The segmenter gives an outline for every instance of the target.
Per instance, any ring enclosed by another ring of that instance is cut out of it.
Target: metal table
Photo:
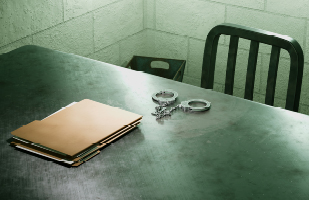
[[[0,153],[1,157],[0,190],[1,199],[62,199],[217,199],[288,199],[309,199],[309,116],[223,94],[212,91],[85,58],[36,46],[25,46],[0,56]],[[102,150],[100,154],[77,168],[67,168],[46,159],[26,153],[9,146],[10,132],[34,120],[40,120],[72,102],[89,99],[130,111],[144,116],[141,126]],[[169,119],[156,121],[152,113],[156,105],[151,99],[151,95],[162,89],[172,89],[178,92],[179,96],[176,103],[190,99],[205,99],[213,103],[210,110],[202,113],[185,113],[177,110]]]

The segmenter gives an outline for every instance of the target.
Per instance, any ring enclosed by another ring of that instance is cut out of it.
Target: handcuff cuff
[[[183,101],[179,104],[175,106],[170,108],[168,111],[166,107],[174,103],[175,103],[177,96],[178,98],[178,94],[177,92],[170,89],[165,89],[155,93],[152,96],[153,101],[159,105],[155,107],[156,111],[151,114],[157,117],[155,119],[159,119],[166,116],[171,116],[171,115],[175,110],[180,108],[181,109],[185,112],[200,112],[209,110],[212,103],[203,99],[193,99],[185,101]],[[198,107],[190,106],[190,103],[203,103],[206,105],[204,106]],[[156,95],[161,95],[164,94],[173,95],[169,98],[165,98],[159,97]]]

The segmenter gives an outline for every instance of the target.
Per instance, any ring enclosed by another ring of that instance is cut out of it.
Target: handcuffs
[[[166,116],[171,116],[171,115],[176,109],[180,108],[185,112],[200,112],[209,110],[212,103],[203,99],[193,99],[185,101],[183,101],[179,104],[175,106],[170,108],[170,110],[167,110],[167,106],[172,104],[175,103],[177,96],[178,98],[178,94],[177,92],[170,89],[165,89],[160,91],[153,94],[152,97],[153,101],[159,105],[155,107],[156,111],[151,114],[157,117],[155,119],[159,119]],[[190,103],[204,103],[205,105],[206,106],[197,107],[191,106]],[[173,95],[169,98],[165,98],[159,97],[156,95],[161,95],[164,94]]]

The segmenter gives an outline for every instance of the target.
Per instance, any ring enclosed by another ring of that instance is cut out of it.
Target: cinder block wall
[[[285,0],[254,0],[250,1],[238,0],[48,0],[44,1],[36,0],[27,1],[11,0],[0,0],[0,54],[27,44],[33,44],[71,53],[114,64],[124,66],[135,55],[181,59],[187,60],[186,72],[183,81],[189,84],[200,86],[200,81],[203,52],[206,37],[211,28],[218,24],[225,22],[239,24],[267,30],[290,36],[296,39],[304,50],[305,58],[304,74],[300,108],[300,112],[309,114],[309,76],[308,67],[309,60],[308,56],[309,46],[308,33],[309,3],[305,0],[294,0],[293,2]],[[254,100],[260,102],[264,102],[268,65],[270,54],[270,47],[261,44],[257,67]],[[234,92],[235,96],[243,97],[244,92],[245,74],[248,55],[249,41],[241,40],[238,54]],[[275,100],[275,106],[284,107],[289,67],[289,56],[286,51],[282,51],[280,60]],[[229,37],[220,37],[215,78],[215,86],[214,90],[223,92]]]
[[[126,40],[143,31],[144,27],[143,22],[144,15],[143,8],[143,0],[43,0],[29,0],[25,1],[17,0],[0,0],[0,54],[7,52],[24,45],[32,44],[91,58],[118,65],[124,63],[134,52],[127,54],[125,46],[130,44]],[[134,46],[138,49],[143,49],[138,47]]]
[[[300,112],[309,114],[309,58],[308,54],[309,48],[309,32],[308,28],[309,12],[309,3],[305,0],[297,0],[293,1],[283,0],[253,0],[249,1],[241,0],[146,0],[147,20],[146,18],[145,30],[151,39],[148,43],[153,44],[148,46],[151,52],[147,53],[158,56],[183,59],[187,60],[186,70],[184,78],[184,82],[193,85],[200,86],[201,70],[203,53],[206,37],[211,28],[220,23],[233,23],[267,30],[285,35],[289,35],[298,41],[303,49],[305,57],[303,84],[301,97]],[[261,44],[259,53],[255,87],[254,100],[260,102],[264,102],[265,96],[267,76],[271,47]],[[285,107],[285,101],[290,61],[288,52],[282,49],[280,58],[275,100],[275,106]],[[249,41],[241,40],[239,46],[234,91],[235,96],[243,97],[244,93],[245,75],[249,50]],[[224,36],[219,39],[218,55],[215,76],[215,90],[223,93],[224,87],[225,73],[228,51],[229,37]]]

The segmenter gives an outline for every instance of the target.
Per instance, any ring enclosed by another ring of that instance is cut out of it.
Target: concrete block
[[[203,57],[204,53],[205,41],[191,38],[189,40],[189,50],[188,54],[187,71],[188,76],[200,79],[201,77],[202,71]]]
[[[254,92],[253,97],[253,101],[258,102],[264,104],[265,104],[265,95],[264,95]]]
[[[274,107],[280,107],[284,109],[285,109],[286,100],[284,99],[279,98],[275,98],[274,101]]]
[[[300,19],[293,17],[287,16],[283,16],[279,14],[266,13],[262,11],[250,10],[244,8],[240,8],[229,6],[227,8],[227,22],[261,29],[266,30],[284,35],[288,35],[293,38],[297,40],[301,46],[304,46],[305,20],[304,19]],[[239,41],[239,47],[242,48],[249,49],[251,43],[247,40],[243,39]],[[261,44],[259,50],[263,53],[271,53],[271,48],[269,45]],[[289,58],[288,53],[283,51],[281,56]],[[229,43],[229,39],[226,39],[225,42],[227,44]]]
[[[304,115],[309,115],[309,106],[305,104],[300,104],[299,107],[299,113],[306,114]]]
[[[31,12],[33,8],[29,5],[23,1],[16,0],[13,0],[9,1],[1,1],[0,12],[0,27],[1,33],[0,46],[3,46],[12,42],[20,39],[23,38],[32,33],[31,26],[32,22],[33,22],[31,18],[32,17],[32,13]]]
[[[94,10],[100,8],[104,6],[106,6],[115,2],[119,1],[121,0],[92,0],[93,11]]]
[[[266,10],[271,12],[278,13],[291,16],[300,17],[309,17],[309,12],[308,14],[309,6],[309,1],[307,0],[293,0],[293,2],[289,1],[275,0],[270,0],[272,1],[267,1],[266,8]]]
[[[129,36],[120,42],[120,65],[122,66],[126,66],[130,60],[131,60],[134,55],[139,56],[148,56],[148,54],[149,48],[148,50],[146,45],[147,39],[147,30],[143,30],[143,31],[137,33],[133,35]]]
[[[157,57],[174,59],[187,60],[188,44],[188,38],[185,36],[178,35],[159,31],[149,30],[148,29],[147,36],[147,48],[149,49],[148,54],[151,57]]]
[[[72,18],[79,16],[88,12],[92,10],[93,9],[92,2],[93,4],[92,0],[64,0],[64,20],[66,21]]]
[[[53,0],[41,1],[37,0],[29,1],[9,0],[11,1],[1,1],[0,12],[0,27],[1,33],[0,46],[3,46],[32,34],[36,32],[47,28],[55,25],[63,21],[63,17],[62,12],[63,12],[61,0]]]
[[[308,91],[309,85],[309,64],[307,63],[305,63],[304,66],[303,77],[302,81],[302,85],[300,101],[301,103],[309,106],[309,89]]]
[[[122,64],[119,61],[120,52],[119,51],[119,43],[115,43],[115,44],[109,46],[96,52],[91,54],[88,56],[86,57],[96,60],[112,64],[120,66],[118,65]]]
[[[214,84],[213,91],[224,93],[224,85],[220,84],[219,84],[215,82]]]
[[[102,8],[94,13],[94,32],[95,50],[101,49],[123,39],[128,36],[138,32],[143,29],[143,0],[128,0],[126,1],[121,1]]]
[[[4,53],[6,53],[22,46],[27,45],[31,45],[32,43],[32,36],[27,36],[29,37],[24,38],[9,44],[5,46],[0,48],[0,55]]]
[[[89,54],[94,52],[93,49],[93,18],[91,12],[90,14],[80,17],[73,19],[62,24],[57,26],[34,35],[33,36],[33,44],[37,45],[52,49],[58,50],[83,56],[89,55]]]
[[[160,0],[156,0],[156,29],[172,33],[183,35],[187,35],[194,38],[199,39],[205,40],[208,33],[214,26],[224,22],[225,14],[225,5],[220,4],[207,1],[203,1],[193,0],[189,1],[185,0],[172,1]]]
[[[181,82],[185,83],[199,87],[200,87],[201,81],[200,79],[194,78],[184,75],[183,77],[183,81]]]
[[[144,0],[144,28],[148,28],[155,29],[155,1],[153,0]]]
[[[29,4],[26,6],[30,6],[31,10],[28,11],[32,13],[31,20],[33,21],[31,22],[32,28],[32,33],[36,33],[37,32],[56,25],[62,22],[63,22],[63,9],[62,0],[43,0],[45,1],[37,0],[33,0],[31,1],[25,1],[25,2],[24,4]],[[18,1],[19,2],[24,2],[24,1]]]
[[[304,60],[305,62],[309,62],[309,21],[307,21],[307,25],[306,40],[306,48],[303,48],[304,54]]]
[[[244,98],[244,94],[245,92],[244,88],[235,88],[234,86],[233,92],[233,96],[239,97],[240,98]]]
[[[264,0],[253,0],[249,1],[245,0],[211,0],[211,1],[223,3],[231,5],[236,5],[238,6],[250,8],[262,10],[264,9]]]
[[[86,13],[103,7],[121,0],[118,0],[75,0],[64,0],[64,19],[65,21],[70,19],[81,15]]]

